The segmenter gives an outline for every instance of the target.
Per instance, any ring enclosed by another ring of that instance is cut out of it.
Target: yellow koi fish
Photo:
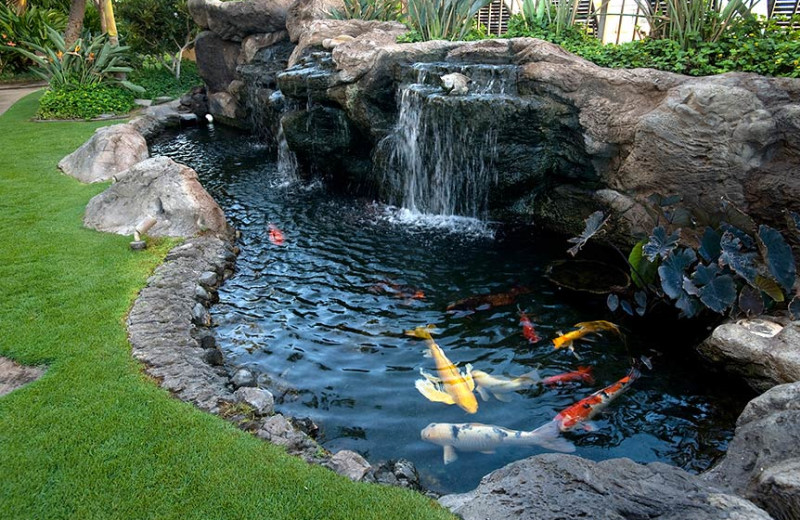
[[[466,364],[466,374],[462,374],[460,370],[446,357],[442,349],[434,342],[430,332],[430,327],[418,327],[405,333],[408,335],[424,339],[427,343],[430,357],[434,358],[438,377],[431,375],[420,369],[420,373],[424,378],[416,381],[415,386],[421,394],[431,401],[457,405],[468,413],[472,414],[477,412],[478,404],[474,394],[475,384],[471,374],[472,368],[470,364]]]
[[[622,335],[618,326],[610,322],[602,320],[596,320],[598,321],[583,322],[575,324],[578,329],[559,336],[553,339],[554,348],[558,349],[566,347],[574,353],[573,342],[585,336],[590,333],[610,330]]]

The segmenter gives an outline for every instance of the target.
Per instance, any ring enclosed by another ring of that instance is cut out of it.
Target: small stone
[[[470,78],[463,74],[459,73],[452,73],[441,76],[442,85],[445,91],[450,95],[464,95],[468,93],[468,85],[471,81]]]
[[[138,241],[134,241],[130,242],[130,248],[135,251],[147,249],[147,244],[144,240],[140,240]]]
[[[211,327],[211,317],[206,308],[200,303],[196,303],[192,310],[192,321],[197,325],[207,327]]]
[[[200,337],[200,344],[201,348],[206,349],[214,349],[217,345],[215,336],[210,334]]]
[[[201,286],[199,285],[195,287],[195,298],[203,302],[211,301],[211,295]]]
[[[204,350],[201,359],[207,364],[213,366],[222,366],[224,363],[224,357],[220,350],[216,348],[212,348]]]
[[[173,99],[169,96],[158,96],[154,101],[155,104],[158,105],[170,102]]]
[[[319,427],[314,423],[312,419],[308,417],[301,418],[297,418],[291,417],[290,421],[295,428],[304,433],[310,437],[316,439],[319,433]]]
[[[203,286],[208,288],[216,286],[218,278],[216,273],[212,271],[205,271],[199,276],[198,283]]]
[[[232,384],[237,388],[246,387],[255,387],[257,383],[255,375],[249,370],[244,368],[239,368],[234,374],[231,379]]]
[[[134,99],[134,103],[138,106],[144,107],[148,107],[152,105],[153,101],[149,99]]]
[[[274,398],[271,392],[265,389],[250,387],[240,387],[233,393],[238,402],[243,402],[251,406],[257,415],[262,416],[267,416],[274,413]]]
[[[333,470],[339,474],[347,477],[354,481],[361,481],[371,468],[370,464],[358,453],[348,450],[342,450],[333,455],[330,461],[330,465]]]
[[[196,114],[192,113],[181,113],[179,117],[181,122],[187,124],[192,123],[196,123],[198,122],[198,118]]]

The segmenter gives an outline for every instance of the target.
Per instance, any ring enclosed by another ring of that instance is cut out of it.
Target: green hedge
[[[40,119],[91,119],[102,114],[127,114],[134,106],[134,94],[130,91],[121,87],[105,85],[98,85],[78,88],[69,87],[46,91],[40,100],[36,116]]]
[[[151,60],[144,60],[142,65],[136,68],[129,76],[130,81],[144,88],[146,92],[140,95],[144,98],[153,99],[162,96],[178,97],[192,88],[204,84],[198,73],[196,63],[188,60],[183,60],[181,66],[181,79],[176,79],[170,70],[159,63],[155,63]]]

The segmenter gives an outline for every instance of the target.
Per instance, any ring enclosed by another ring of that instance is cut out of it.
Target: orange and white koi
[[[512,399],[505,394],[533,387],[539,383],[540,379],[538,372],[534,370],[515,378],[508,378],[500,376],[492,376],[481,370],[473,370],[471,374],[477,386],[477,392],[484,401],[489,401],[489,393],[501,401],[508,402]]]
[[[567,347],[574,353],[573,342],[584,337],[590,333],[605,331],[609,330],[621,335],[620,330],[618,326],[610,322],[602,320],[596,320],[598,321],[583,322],[575,324],[578,329],[559,336],[553,339],[553,344],[556,349]]]
[[[442,446],[444,451],[444,463],[449,464],[458,458],[456,450],[465,451],[476,451],[484,453],[494,453],[495,449],[502,446],[535,445],[556,451],[569,452],[575,451],[575,446],[570,442],[557,436],[551,436],[550,432],[538,433],[534,431],[523,431],[513,430],[497,426],[478,423],[431,423],[421,431],[421,438],[428,442]]]
[[[408,335],[425,339],[428,346],[428,354],[434,359],[438,377],[433,376],[420,369],[420,373],[424,378],[416,381],[415,386],[421,394],[431,401],[457,405],[468,413],[472,414],[477,412],[478,403],[474,394],[475,384],[471,374],[472,368],[470,364],[466,364],[466,373],[462,374],[460,370],[446,357],[442,349],[436,344],[431,335],[429,327],[418,327],[405,333]]]
[[[577,370],[546,377],[541,380],[541,385],[558,385],[570,382],[581,382],[589,384],[593,384],[595,381],[592,375],[592,367],[588,366],[580,366]]]
[[[537,334],[533,325],[526,313],[520,310],[520,324],[522,327],[522,333],[525,338],[532,344],[538,342],[541,338]]]
[[[579,425],[589,431],[596,429],[589,421],[627,390],[635,380],[639,378],[641,374],[637,368],[632,367],[627,375],[618,381],[594,393],[563,410],[549,423],[533,431],[542,436],[557,437],[560,433],[572,430]]]
[[[285,238],[283,232],[275,225],[270,223],[268,227],[268,236],[269,240],[272,244],[280,246],[284,244]]]

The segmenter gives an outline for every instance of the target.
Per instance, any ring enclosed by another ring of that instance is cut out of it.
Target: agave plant
[[[649,37],[659,39],[670,39],[679,43],[682,49],[686,50],[694,46],[699,42],[716,42],[736,18],[749,18],[753,16],[752,9],[759,0],[731,0],[725,3],[718,0],[668,0],[652,3],[648,0],[636,0],[638,6],[650,26]]]
[[[398,0],[344,0],[344,6],[342,10],[336,10],[331,13],[331,16],[336,19],[353,19],[387,21],[403,21],[403,4]]]
[[[92,38],[79,39],[68,48],[62,35],[49,26],[47,30],[50,46],[43,46],[30,42],[21,42],[29,50],[18,47],[12,49],[32,60],[36,65],[32,72],[47,81],[51,89],[59,89],[67,86],[76,87],[104,84],[119,84],[135,92],[144,92],[144,89],[128,81],[118,78],[118,74],[131,72],[132,68],[124,65],[127,55],[128,47],[111,45],[107,38],[103,35]]]
[[[450,40],[459,40],[464,38],[473,27],[474,17],[481,8],[488,4],[492,0],[408,0],[408,23],[413,31],[418,32],[424,41],[437,39]]]
[[[556,36],[562,35],[565,31],[576,23],[578,12],[579,0],[523,0],[521,14],[523,22],[528,30],[536,28],[544,29]],[[597,2],[598,6],[589,16],[593,16],[603,8],[608,0]]]

